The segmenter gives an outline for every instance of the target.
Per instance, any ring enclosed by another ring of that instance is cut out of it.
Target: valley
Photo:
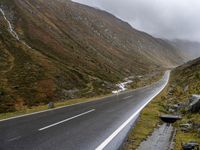
[[[163,40],[154,38],[148,34],[135,30],[131,26],[108,13],[86,6],[69,1],[58,1],[49,0],[41,1],[1,0],[1,27],[1,40],[2,58],[0,63],[2,67],[11,69],[6,72],[1,70],[1,88],[4,94],[1,98],[1,112],[15,111],[21,109],[25,106],[29,107],[46,104],[52,101],[63,101],[74,98],[91,97],[110,93],[115,88],[115,84],[120,82],[125,78],[131,76],[136,76],[156,71],[163,71],[167,68],[173,67],[183,63],[186,57],[178,53],[178,50]]]
[[[200,42],[192,40],[196,35],[189,40],[185,39],[185,34],[181,32],[182,39],[165,38],[157,33],[169,35],[168,31],[174,30],[173,34],[178,34],[189,22],[183,25],[167,28],[168,20],[172,22],[174,16],[166,17],[169,11],[163,12],[163,16],[156,18],[156,9],[149,12],[145,3],[137,3],[137,5],[143,4],[145,8],[144,16],[137,11],[131,15],[127,12],[128,17],[121,20],[118,15],[107,12],[103,8],[103,0],[100,7],[92,7],[69,0],[0,0],[0,149],[5,150],[39,149],[48,150],[60,149],[107,150],[123,149],[130,150],[140,149],[161,150],[168,149],[169,145],[174,150],[181,150],[185,145],[200,143],[200,117],[199,113],[200,77]],[[135,28],[134,23],[138,26],[138,22],[145,29],[139,17],[151,17],[150,13],[155,13],[153,18],[142,21],[147,23],[156,20],[156,25],[150,24],[148,28],[156,30],[154,35]],[[171,126],[162,122],[160,118],[162,114],[179,115],[183,118]],[[163,30],[159,30],[159,25],[163,25]],[[132,16],[133,23],[129,20]]]

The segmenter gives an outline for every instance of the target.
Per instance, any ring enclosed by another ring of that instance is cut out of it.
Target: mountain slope
[[[200,58],[195,59],[185,64],[178,67],[172,72],[174,80],[174,81],[180,90],[181,92],[179,93],[181,98],[182,99],[186,98],[192,94],[200,94]]]
[[[183,55],[185,55],[186,56],[188,60],[196,59],[196,58],[200,57],[200,44],[199,42],[195,42],[184,40],[177,40],[179,39],[172,41],[170,43],[182,51]]]
[[[103,11],[92,8],[72,2],[68,0],[0,0],[0,4],[2,11],[0,14],[0,44],[1,54],[0,65],[1,97],[0,112],[11,111],[17,109],[24,105],[32,106],[55,100],[62,100],[74,97],[89,96],[107,93],[113,88],[113,83],[117,82],[128,76],[148,73],[153,71],[175,66],[183,63],[183,57],[179,55],[176,49],[160,39],[156,39],[145,33],[136,30],[126,23]]]
[[[190,98],[194,95],[200,95],[200,58],[198,58],[185,64],[175,69],[172,73],[172,78],[171,85],[169,91],[170,92],[172,93],[171,97],[166,97],[171,100],[171,102],[167,101],[168,105],[169,103],[176,104],[186,104],[185,108],[181,108],[178,113],[181,113],[183,118],[182,119],[179,123],[176,136],[176,145],[175,150],[177,150],[181,149],[183,143],[187,143],[190,141],[194,141],[200,144],[200,140],[199,136],[200,134],[199,129],[200,117],[200,113],[192,113],[189,111],[187,111],[190,104],[188,102]],[[186,133],[180,125],[187,123],[192,124],[191,129],[189,129]]]

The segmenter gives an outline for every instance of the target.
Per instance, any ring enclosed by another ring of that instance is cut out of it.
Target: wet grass
[[[177,124],[176,125],[176,126],[178,130],[176,136],[176,145],[175,150],[180,150],[182,145],[182,144],[186,143],[190,141],[195,141],[199,143],[200,143],[200,138],[196,130],[194,129],[190,129],[189,132],[186,133],[186,132],[181,131],[180,127],[179,129],[179,124],[189,123],[187,122],[191,121],[195,123],[200,123],[200,114],[187,114],[189,115],[185,115],[183,119]]]
[[[180,150],[182,148],[182,144],[184,144],[190,141],[194,141],[200,143],[200,137],[197,136],[197,133],[193,132],[185,133],[179,130],[176,135],[176,145],[174,150]]]

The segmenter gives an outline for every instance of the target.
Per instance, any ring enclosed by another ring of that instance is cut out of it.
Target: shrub
[[[5,91],[1,86],[0,88],[0,96],[1,96],[5,95]]]
[[[198,71],[195,75],[196,78],[200,80],[200,73]]]

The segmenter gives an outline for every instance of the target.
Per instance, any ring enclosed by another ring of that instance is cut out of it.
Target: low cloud
[[[183,39],[196,41],[200,41],[200,1],[196,0],[118,0],[120,1],[112,0],[73,0],[75,1],[84,4],[102,9],[107,11],[111,13],[132,25],[135,28],[139,30],[144,31],[157,37],[171,39]]]

